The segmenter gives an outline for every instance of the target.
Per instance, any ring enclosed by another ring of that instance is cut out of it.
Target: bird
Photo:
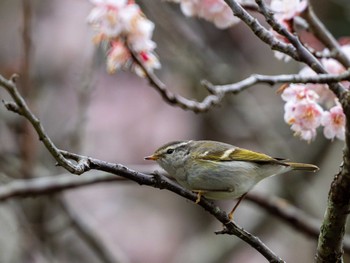
[[[268,155],[217,141],[203,140],[185,140],[169,142],[157,149],[152,155],[145,157],[146,160],[151,160],[155,161],[182,186],[196,193],[197,197],[196,203],[200,202],[202,196],[214,200],[239,198],[237,202],[228,215],[231,222],[234,213],[240,203],[251,189],[259,182],[265,178],[295,170],[314,172],[320,169],[316,165],[310,164],[291,162],[281,158],[274,158]]]

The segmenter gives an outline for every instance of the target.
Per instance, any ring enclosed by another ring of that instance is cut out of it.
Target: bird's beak
[[[155,155],[150,155],[152,156],[148,156],[143,159],[147,160],[151,160],[155,161],[159,159],[159,156]]]

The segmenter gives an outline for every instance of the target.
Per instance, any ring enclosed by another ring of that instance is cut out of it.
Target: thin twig
[[[265,75],[255,74],[248,77],[247,78],[235,83],[223,85],[214,85],[206,81],[202,81],[202,83],[208,90],[211,93],[201,101],[190,100],[171,92],[161,80],[152,72],[145,67],[142,61],[138,58],[137,54],[130,49],[134,60],[143,70],[152,87],[158,91],[167,103],[178,106],[184,109],[196,112],[203,112],[207,111],[214,106],[220,103],[227,93],[236,94],[247,89],[256,84],[263,83],[271,85],[279,83],[301,83],[305,84],[309,83],[326,84],[337,83],[344,80],[350,80],[350,69],[340,74],[320,74],[313,76],[302,76],[298,74],[282,75]]]
[[[222,101],[223,95],[218,92],[211,90],[209,86],[205,86],[211,94],[206,97],[200,102],[194,100],[188,99],[179,95],[172,93],[166,86],[154,73],[147,69],[141,60],[138,56],[136,52],[134,52],[129,46],[129,49],[135,62],[143,69],[150,84],[162,97],[165,101],[171,105],[175,105],[180,107],[186,110],[190,110],[194,112],[204,112],[208,110],[213,106],[217,105]]]
[[[237,93],[242,91],[256,84],[261,83],[265,83],[271,85],[278,83],[298,83],[302,84],[313,83],[322,84],[328,83],[328,84],[332,83],[336,83],[345,80],[350,80],[350,69],[339,75],[335,74],[320,74],[313,76],[302,76],[298,74],[284,75],[274,75],[276,76],[254,74],[247,78],[239,82],[232,84],[212,86],[216,89],[223,93]]]
[[[43,143],[47,149],[59,164],[70,172],[76,174],[80,174],[86,171],[86,165],[83,159],[79,164],[73,164],[62,156],[58,149],[51,140],[46,133],[43,127],[37,117],[32,113],[24,99],[18,91],[16,87],[16,83],[17,75],[13,75],[10,80],[5,79],[4,77],[0,75],[0,85],[6,89],[13,99],[15,103],[10,103],[4,102],[7,109],[25,117],[31,124],[35,130],[39,137],[39,140],[43,142]]]

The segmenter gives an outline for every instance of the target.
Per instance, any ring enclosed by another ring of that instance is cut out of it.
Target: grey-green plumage
[[[293,170],[318,171],[318,166],[307,164],[290,162],[282,159],[271,157],[265,154],[256,152],[233,146],[229,144],[213,141],[175,141],[167,144],[161,147],[151,156],[145,159],[156,160],[161,166],[183,186],[194,191],[200,192],[208,198],[214,199],[235,198],[239,197],[246,193],[260,181],[265,178]]]

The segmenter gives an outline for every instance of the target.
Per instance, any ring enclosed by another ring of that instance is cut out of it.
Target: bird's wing
[[[220,147],[214,150],[210,149],[202,151],[201,150],[202,154],[198,155],[197,159],[203,160],[214,161],[249,161],[257,163],[276,163],[288,166],[283,161],[283,159],[275,158],[269,156],[265,154],[245,149],[224,144]]]

